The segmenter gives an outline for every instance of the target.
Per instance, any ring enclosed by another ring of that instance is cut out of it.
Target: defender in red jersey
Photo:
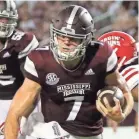
[[[3,127],[9,108],[13,97],[17,90],[21,85],[22,84],[24,79],[23,74],[20,69],[20,68],[23,64],[27,55],[38,46],[38,42],[36,38],[33,34],[16,30],[15,28],[17,24],[18,16],[15,3],[13,0],[8,0],[4,1],[0,1],[0,138],[3,138]]]
[[[19,124],[18,120],[21,116],[25,115],[41,91],[42,111],[45,123],[40,122],[30,125],[30,130],[26,130],[26,134],[38,138],[61,138],[59,137],[68,138],[79,138],[81,137],[93,139],[102,139],[101,134],[103,130],[102,121],[102,114],[120,123],[131,111],[133,106],[133,99],[129,91],[125,82],[121,77],[117,69],[117,58],[115,52],[107,44],[94,41],[94,22],[91,16],[85,8],[76,5],[72,5],[62,10],[52,22],[50,29],[51,36],[50,45],[43,47],[31,52],[27,58],[24,66],[26,79],[21,87],[17,92],[15,96],[8,115],[5,130],[5,139],[16,139],[17,135],[18,125]],[[106,99],[105,103],[107,108],[102,105],[99,100],[96,104],[97,95],[97,91],[106,85],[116,85],[122,90],[125,98],[128,102],[125,111],[122,111],[118,100],[115,100],[116,106],[111,109]],[[33,123],[38,120],[34,120],[30,123]],[[15,106],[18,102],[19,107]],[[44,127],[43,129],[38,127]],[[31,128],[32,125],[35,126]],[[109,109],[113,110],[109,111]],[[50,131],[54,130],[54,132]]]
[[[137,43],[133,37],[128,34],[124,32],[118,31],[113,31],[104,34],[97,39],[103,42],[107,42],[114,50],[115,51],[118,58],[118,60],[119,70],[121,74],[125,79],[131,91],[135,102],[138,102],[138,96],[139,78],[139,66],[138,62]],[[137,103],[134,104],[136,104],[135,109],[137,112]]]
[[[120,74],[123,76],[127,83],[131,92],[135,102],[134,105],[134,109],[138,114],[138,97],[139,79],[139,72],[138,55],[137,50],[139,46],[138,45],[138,44],[133,37],[128,34],[124,32],[118,31],[113,31],[106,33],[105,33],[97,39],[103,42],[107,42],[114,50],[115,51],[118,58],[118,62]],[[113,123],[113,128],[115,128],[117,124],[115,123]]]

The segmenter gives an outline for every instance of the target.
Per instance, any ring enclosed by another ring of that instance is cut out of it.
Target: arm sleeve
[[[36,35],[34,35],[30,33],[26,33],[22,41],[21,40],[22,44],[19,44],[22,46],[20,52],[18,54],[18,59],[21,59],[28,55],[30,52],[38,47],[39,43],[35,36]]]
[[[24,75],[25,77],[34,81],[38,83],[40,83],[38,73],[34,63],[28,55],[26,58],[26,60],[24,66]]]

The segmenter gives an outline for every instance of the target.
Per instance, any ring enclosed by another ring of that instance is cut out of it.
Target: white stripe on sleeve
[[[38,44],[39,45],[38,41],[35,36],[36,35],[33,35],[33,39],[32,40],[25,49],[24,49],[19,53],[18,58],[20,59],[26,56],[33,50],[36,48],[37,48]]]
[[[107,70],[105,71],[110,72],[112,70],[114,70],[112,69],[116,66],[117,62],[117,57],[114,51],[113,51],[109,58],[108,57],[107,66]]]
[[[120,73],[124,78],[125,79],[126,79],[127,84],[130,90],[132,90],[135,86],[139,84],[139,65],[133,65],[131,66],[130,66],[126,68]]]
[[[38,74],[35,68],[35,66],[33,62],[27,57],[25,62],[24,69],[29,73],[35,76],[36,77],[38,77]]]
[[[129,88],[131,90],[139,84],[139,74],[137,74],[135,75],[127,81],[126,81]]]

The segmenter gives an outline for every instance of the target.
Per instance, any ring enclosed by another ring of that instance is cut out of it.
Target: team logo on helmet
[[[115,51],[118,58],[118,63],[122,63],[123,64],[132,58],[135,58],[133,57],[137,56],[137,52],[135,44],[136,41],[135,40],[132,36],[124,32],[120,31],[112,31],[107,33],[106,33],[99,37],[98,40],[103,42],[107,42],[114,50]]]
[[[46,79],[46,83],[49,85],[54,85],[58,83],[59,81],[59,79],[55,73],[49,73],[48,75],[47,73]]]

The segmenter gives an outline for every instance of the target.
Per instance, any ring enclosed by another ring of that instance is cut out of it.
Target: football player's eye
[[[72,40],[71,38],[71,42],[79,44],[83,41],[81,39],[77,39],[73,38]]]
[[[56,34],[57,38],[62,38],[60,39],[64,38],[62,35],[57,35]]]

